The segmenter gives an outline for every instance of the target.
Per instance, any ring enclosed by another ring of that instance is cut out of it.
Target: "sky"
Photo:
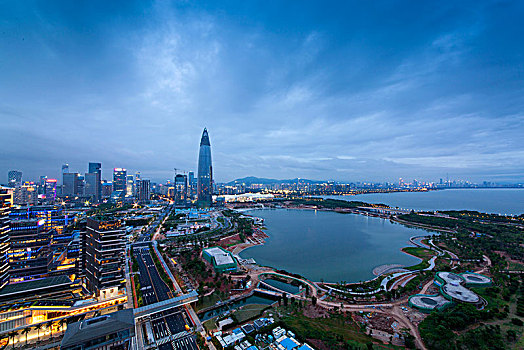
[[[204,126],[210,131],[215,181],[224,182],[246,176],[273,178],[302,178],[345,181],[396,181],[400,178],[436,181],[440,178],[503,182],[524,182],[524,4],[520,1],[186,1],[0,1],[0,182],[6,182],[9,169],[21,170],[28,181],[43,175],[58,178],[63,163],[69,163],[71,171],[85,173],[88,161],[103,163],[103,178],[110,179],[113,167],[122,167],[158,182],[173,178],[174,168],[196,171],[199,141]]]

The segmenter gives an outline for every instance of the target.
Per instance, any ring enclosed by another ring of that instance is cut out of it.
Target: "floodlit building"
[[[114,168],[113,173],[113,191],[126,191],[126,184],[127,170],[123,168]]]
[[[219,246],[204,249],[202,254],[203,258],[207,261],[212,265],[216,272],[235,271],[237,268],[237,264],[235,259],[231,253],[227,251],[220,247]]]
[[[124,271],[125,255],[125,231],[121,226],[120,220],[115,220],[103,217],[87,218],[87,225],[82,242],[82,264],[86,281],[86,288],[91,292],[101,297],[105,297],[105,294],[111,294],[118,293],[118,290],[125,287],[125,275]]]
[[[198,164],[197,193],[199,206],[204,207],[209,207],[212,203],[213,184],[212,165],[211,150],[209,137],[207,129],[205,128],[201,137]]]
[[[9,264],[8,257],[9,243],[10,221],[9,216],[10,210],[12,203],[12,194],[11,190],[6,188],[0,187],[0,288],[4,286],[9,280]]]

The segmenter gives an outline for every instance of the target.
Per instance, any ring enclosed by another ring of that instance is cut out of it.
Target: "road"
[[[198,349],[194,335],[187,333],[185,325],[194,326],[190,319],[183,308],[176,308],[168,311],[157,313],[151,316],[150,320],[154,337],[159,349],[164,350],[176,350],[180,349],[185,350],[196,350]],[[139,277],[144,305],[149,305],[172,298],[173,294],[170,289],[161,278],[159,273],[156,268],[149,247],[143,247],[139,246],[134,248],[134,255],[137,260],[139,268]],[[173,335],[177,339],[171,339]]]

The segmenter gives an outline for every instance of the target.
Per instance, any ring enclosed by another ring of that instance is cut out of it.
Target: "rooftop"
[[[78,344],[82,344],[90,340],[110,334],[125,330],[131,330],[134,334],[134,324],[133,309],[125,309],[110,314],[73,323],[68,325],[67,330],[62,340],[61,347],[73,346]]]
[[[36,291],[48,288],[55,287],[63,286],[71,284],[73,282],[67,276],[61,275],[62,276],[57,276],[40,279],[31,281],[9,284],[3,287],[0,291],[0,298],[5,297],[11,296],[16,294],[31,291]]]
[[[231,254],[218,247],[213,247],[211,248],[205,249],[205,252],[214,258],[217,266],[221,265],[234,264],[235,262],[232,257]]]

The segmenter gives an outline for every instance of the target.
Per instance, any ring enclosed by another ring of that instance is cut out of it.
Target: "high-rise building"
[[[4,286],[9,280],[9,261],[8,257],[9,249],[9,243],[10,223],[9,214],[13,199],[12,198],[12,190],[6,188],[0,187],[0,288]]]
[[[104,182],[101,184],[102,190],[102,197],[100,198],[108,198],[110,197],[113,190],[113,186],[111,182]]]
[[[69,164],[63,164],[61,170],[62,168],[62,174],[67,173],[69,173]]]
[[[88,172],[91,173],[97,173],[98,175],[98,199],[99,201],[102,197],[102,189],[101,184],[102,178],[101,167],[101,163],[91,162],[90,162],[88,166]]]
[[[125,191],[126,189],[126,179],[127,173],[126,169],[122,168],[114,168],[113,175],[113,191]]]
[[[83,187],[81,175],[77,173],[63,173],[63,186],[62,195],[66,196],[70,196],[83,195],[82,190],[83,192]]]
[[[197,188],[198,202],[199,206],[203,207],[207,207],[211,206],[212,202],[212,186],[213,182],[212,171],[212,167],[211,150],[209,137],[207,129],[205,128],[202,135],[200,143],[199,157],[198,162],[198,171]]]
[[[84,191],[85,195],[91,197],[91,199],[95,202],[99,202],[100,199],[101,189],[100,174],[96,172],[92,173],[86,173],[84,179],[85,177],[85,187]]]
[[[17,186],[14,190],[14,204],[19,205],[36,205],[38,202],[38,193],[35,185],[31,183],[25,183],[20,186]]]
[[[83,266],[87,289],[99,296],[105,294],[105,290],[116,287],[120,289],[125,287],[125,275],[124,271],[125,257],[125,231],[121,226],[120,220],[114,220],[103,217],[87,218],[87,227],[82,240],[82,254]]]
[[[8,172],[8,186],[13,188],[21,185],[22,181],[22,171],[12,170]]]
[[[197,190],[197,180],[194,175],[194,172],[192,171],[191,170],[188,174],[188,195],[190,199],[192,199],[196,196]]]
[[[33,217],[26,219],[10,220],[9,248],[10,282],[17,282],[46,277],[49,260],[49,244],[51,235],[50,230],[45,228],[45,220]]]
[[[144,179],[138,182],[137,187],[138,185],[137,192],[137,197],[140,202],[148,202],[150,198],[150,180]]]
[[[46,179],[44,193],[46,201],[52,203],[56,200],[57,192],[57,180],[55,179]]]
[[[47,176],[40,176],[40,180],[38,186],[38,194],[45,194],[45,186],[47,178]]]
[[[130,197],[134,195],[134,176],[132,175],[126,175],[126,196],[128,196]]]
[[[187,176],[182,174],[177,174],[175,177],[174,181],[175,189],[175,205],[178,206],[185,206],[187,203],[188,187],[187,180]]]

